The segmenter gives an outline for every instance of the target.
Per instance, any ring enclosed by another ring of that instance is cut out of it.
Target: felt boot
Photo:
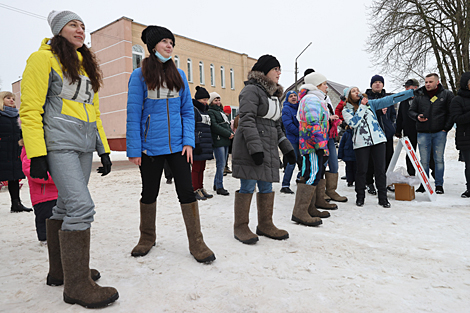
[[[325,179],[321,179],[317,186],[316,191],[316,201],[315,206],[318,208],[329,210],[334,210],[338,209],[337,205],[335,204],[331,204],[329,203],[324,199],[326,182]]]
[[[234,237],[238,240],[245,244],[255,244],[259,240],[258,236],[251,231],[248,226],[249,222],[249,215],[251,202],[253,194],[251,193],[240,193],[237,190],[235,194],[234,213]]]
[[[149,204],[145,204],[140,201],[140,229],[141,235],[138,244],[134,248],[130,254],[135,257],[141,256],[145,256],[155,244],[156,236],[156,202]]]
[[[313,217],[326,218],[330,217],[330,213],[327,211],[319,211],[316,207],[315,205],[316,201],[316,190],[315,188],[315,192],[312,197],[312,198],[308,207],[308,214]]]
[[[195,258],[197,262],[204,263],[209,263],[215,260],[216,258],[214,254],[206,245],[203,239],[203,236],[201,231],[199,215],[198,205],[197,201],[185,204],[181,204],[181,207],[185,224],[186,225],[187,235],[189,243],[189,249],[191,254]]]
[[[336,191],[338,182],[338,173],[335,173],[325,172],[326,186],[326,193],[331,199],[331,200],[339,202],[347,202],[348,198],[344,196],[340,196]]]
[[[277,228],[273,223],[272,218],[273,214],[274,198],[274,192],[269,193],[257,193],[258,223],[256,234],[278,240],[281,240],[289,238],[289,235],[287,231]]]
[[[46,284],[50,286],[60,286],[64,284],[63,271],[61,257],[61,253],[59,241],[59,235],[58,231],[60,230],[63,222],[62,220],[56,220],[46,219],[46,234],[48,251],[49,259],[49,272],[46,280]],[[90,274],[91,278],[95,281],[101,277],[100,272],[95,269],[90,269]]]
[[[63,295],[65,303],[74,304],[79,304],[87,308],[98,308],[107,306],[118,299],[119,295],[116,289],[112,287],[102,287],[98,285],[91,279],[89,265],[90,243],[90,229],[82,231],[65,231],[59,230],[59,236],[61,251],[61,257],[64,275],[64,290]]]
[[[317,226],[322,224],[322,220],[317,217],[311,217],[308,212],[308,208],[312,198],[315,194],[316,186],[309,185],[305,184],[298,184],[294,207],[291,220],[300,224],[308,226]]]

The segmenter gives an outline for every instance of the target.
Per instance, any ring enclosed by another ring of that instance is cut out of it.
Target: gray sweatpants
[[[91,227],[91,223],[95,214],[94,203],[87,187],[90,175],[93,155],[92,152],[84,153],[68,150],[62,150],[48,152],[47,159],[50,174],[58,190],[58,195],[57,204],[53,209],[53,214],[49,219],[63,220],[62,230],[66,231],[78,231],[85,230]]]

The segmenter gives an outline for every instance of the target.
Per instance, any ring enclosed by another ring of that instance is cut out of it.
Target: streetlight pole
[[[312,43],[313,42],[310,42],[297,57],[295,60],[295,80],[294,89],[297,93],[298,90],[297,89],[297,72],[298,74],[297,60],[303,53]]]

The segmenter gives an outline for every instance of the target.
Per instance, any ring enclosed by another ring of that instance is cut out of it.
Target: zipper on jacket
[[[83,106],[87,116],[87,124],[85,134],[86,143],[88,139],[87,134],[88,136],[88,129],[90,125],[89,119],[89,115],[87,109],[86,110],[86,105],[84,102]]]
[[[80,125],[79,123],[69,120],[59,117],[53,117],[53,118],[61,120],[66,122],[73,123],[79,125]]]
[[[170,124],[169,107],[169,101],[170,100],[166,99],[167,107],[167,115],[168,125],[168,129],[169,143],[170,153],[172,153],[171,143],[171,139]]]
[[[150,121],[150,114],[149,114],[146,121],[145,127],[144,138],[144,142],[146,142],[147,137],[149,129]]]

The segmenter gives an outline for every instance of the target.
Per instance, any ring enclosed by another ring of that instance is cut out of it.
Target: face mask
[[[169,56],[168,58],[164,58],[158,51],[155,51],[155,54],[159,60],[163,63],[164,63],[171,59],[173,57]]]

